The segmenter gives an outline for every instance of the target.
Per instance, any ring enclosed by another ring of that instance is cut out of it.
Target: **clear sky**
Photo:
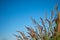
[[[24,28],[24,25],[33,25],[30,19],[31,16],[34,18],[38,21],[40,16],[41,17],[44,18],[44,14],[47,11],[48,14],[48,18],[50,16],[50,13],[51,11],[54,7],[55,4],[57,3],[57,1],[60,2],[60,0],[0,0],[0,38],[4,38],[8,40],[16,40],[15,37],[13,36],[13,34],[17,34],[16,30],[24,31],[25,32],[25,28]],[[59,6],[60,7],[60,6]],[[60,9],[60,8],[59,9]]]

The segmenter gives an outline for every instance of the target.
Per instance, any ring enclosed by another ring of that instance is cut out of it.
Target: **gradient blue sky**
[[[48,12],[48,19],[50,15],[51,10],[53,9],[54,5],[57,3],[57,1],[60,2],[60,0],[0,0],[0,38],[6,38],[7,40],[16,40],[15,37],[13,36],[13,34],[17,34],[16,30],[21,30],[21,31],[25,31],[24,25],[32,25],[32,23],[30,19],[31,16],[36,19],[37,21],[39,21],[39,17],[41,17],[44,18],[44,14],[46,10]],[[60,5],[59,5],[59,9],[60,9]],[[60,3],[59,3],[60,4]]]

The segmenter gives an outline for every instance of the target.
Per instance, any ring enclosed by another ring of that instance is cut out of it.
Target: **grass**
[[[60,40],[60,12],[58,11],[58,6],[57,5],[55,6],[55,10],[53,10],[51,12],[50,20],[49,19],[47,19],[47,17],[45,17],[45,20],[44,20],[40,17],[41,23],[42,23],[42,26],[37,21],[31,17],[31,19],[32,21],[36,27],[35,28],[36,30],[34,30],[34,29],[25,25],[25,28],[29,31],[27,32],[29,35],[26,35],[23,32],[20,31],[16,31],[21,34],[20,35],[13,35],[16,36],[17,40]],[[56,11],[56,16],[54,17],[54,11]],[[46,26],[47,23],[47,26]],[[46,16],[46,15],[45,16]],[[56,16],[57,16],[57,17]]]

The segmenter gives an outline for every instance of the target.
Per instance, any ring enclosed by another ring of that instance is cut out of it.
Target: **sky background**
[[[6,40],[4,39],[9,40],[16,40],[16,39],[13,35],[13,34],[17,34],[16,30],[19,30],[25,32],[25,28],[24,25],[30,26],[31,25],[32,27],[33,23],[31,21],[30,17],[36,18],[35,19],[39,22],[40,19],[38,18],[40,17],[44,18],[44,13],[47,12],[48,18],[49,18],[51,11],[54,7],[57,2],[60,2],[60,1],[60,0],[0,0],[0,40],[3,38],[3,40]],[[59,4],[59,10],[60,8],[60,3]]]

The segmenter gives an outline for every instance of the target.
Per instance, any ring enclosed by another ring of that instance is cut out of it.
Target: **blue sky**
[[[25,25],[33,25],[30,19],[31,16],[37,20],[38,21],[39,21],[39,17],[40,17],[44,18],[44,14],[47,10],[48,15],[47,13],[48,17],[49,18],[51,10],[55,7],[53,6],[58,2],[56,1],[60,2],[60,0],[0,0],[0,38],[6,38],[8,40],[16,40],[14,36],[13,35],[13,34],[17,34],[16,30],[24,31],[25,32],[24,24]],[[60,7],[60,5],[58,6]],[[59,2],[59,4],[60,4],[60,3]],[[59,9],[60,9],[60,8],[59,8]]]

